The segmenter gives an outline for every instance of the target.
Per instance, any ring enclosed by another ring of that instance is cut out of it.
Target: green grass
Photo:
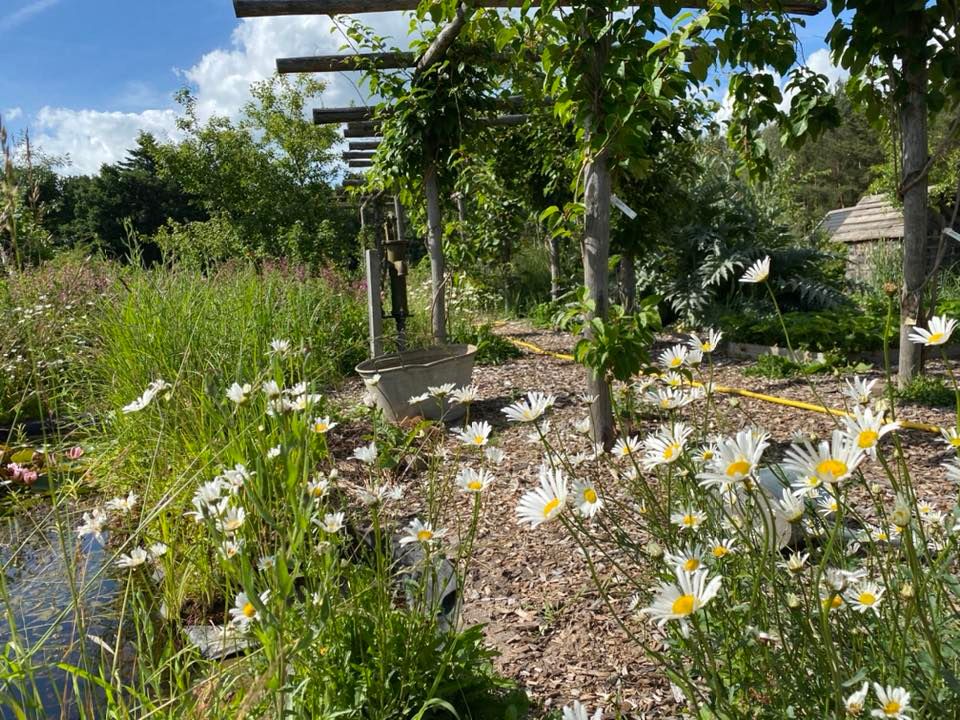
[[[897,391],[899,399],[913,402],[932,407],[954,407],[956,403],[956,394],[952,384],[944,378],[925,375],[916,375],[906,387]]]

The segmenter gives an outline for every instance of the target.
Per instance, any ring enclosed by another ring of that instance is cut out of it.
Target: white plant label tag
[[[943,233],[952,239],[956,241],[960,241],[960,234],[950,228],[944,228]]]
[[[631,220],[635,219],[638,214],[622,201],[619,197],[614,194],[611,194],[611,203]]]

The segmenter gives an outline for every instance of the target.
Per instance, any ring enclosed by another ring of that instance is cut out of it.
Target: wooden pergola
[[[525,0],[464,0],[458,4],[455,15],[437,34],[426,50],[419,57],[409,52],[366,53],[344,56],[321,56],[278,59],[277,65],[279,72],[337,72],[367,68],[384,69],[414,68],[414,79],[442,59],[476,8],[520,8]],[[584,182],[585,216],[583,246],[584,283],[594,307],[594,317],[605,317],[608,305],[608,265],[610,237],[611,179],[606,152],[601,152],[590,160],[585,169]],[[419,0],[234,0],[236,16],[242,18],[286,15],[331,15],[416,10]],[[438,343],[445,342],[444,263],[442,248],[440,198],[436,167],[430,162],[424,172],[433,299],[433,336]],[[607,447],[612,444],[614,429],[609,385],[588,368],[587,375],[587,393],[596,398],[590,407],[593,439]],[[314,122],[347,123],[344,138],[376,138],[377,128],[373,108],[333,108],[314,111]],[[795,0],[784,2],[757,0],[755,8],[773,7],[796,15],[816,15],[826,7],[826,0]],[[587,128],[603,126],[604,118],[601,93],[593,93],[591,110]],[[591,48],[598,74],[605,61],[607,50],[606,40],[600,40]],[[525,121],[525,115],[503,115],[485,120],[490,126],[518,124]],[[684,0],[684,5],[691,8],[706,8],[711,0]],[[357,158],[347,160],[354,167],[366,167],[370,160]],[[606,14],[606,5],[600,4],[589,12]],[[364,149],[375,149],[377,140],[366,140]],[[600,87],[598,75],[593,85]]]

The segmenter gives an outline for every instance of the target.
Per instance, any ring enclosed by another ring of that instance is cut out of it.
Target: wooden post
[[[593,337],[590,321],[595,318],[606,319],[608,306],[608,268],[610,233],[611,179],[608,163],[608,151],[603,149],[591,158],[585,169],[585,228],[583,244],[584,281],[588,299],[592,301],[594,308],[587,318],[584,334],[589,339]],[[614,428],[610,388],[606,378],[587,367],[586,374],[587,393],[595,398],[591,405],[591,432],[594,442],[608,449],[613,445]],[[604,127],[604,117],[602,103],[602,72],[608,56],[609,39],[595,40],[592,52],[592,61],[588,81],[588,97],[592,98],[586,138],[588,143],[595,128]],[[594,7],[589,10],[594,19],[606,17],[607,13],[603,7]]]
[[[367,288],[368,311],[369,343],[371,358],[377,357],[383,354],[383,323],[381,301],[380,259],[376,250],[368,249],[365,253],[365,261]]]
[[[424,171],[424,185],[427,208],[427,242],[431,265],[431,279],[432,297],[431,308],[433,339],[438,344],[446,344],[446,319],[444,273],[445,269],[442,242],[442,220],[440,206],[440,195],[437,171],[435,162],[431,157]]]
[[[921,299],[926,270],[928,179],[922,176],[928,157],[928,138],[926,92],[928,80],[926,64],[923,58],[910,53],[903,59],[903,74],[907,95],[900,101],[899,120],[902,139],[902,166],[901,187],[906,187],[903,193],[904,230],[903,247],[903,284],[901,295],[898,383],[901,388],[908,384],[919,366],[921,346],[912,344],[908,337],[915,323],[921,322]],[[907,35],[916,38],[924,36],[925,10],[921,7],[911,13],[905,30]],[[909,47],[909,38],[904,45]]]

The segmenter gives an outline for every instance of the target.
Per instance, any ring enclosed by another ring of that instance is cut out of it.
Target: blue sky
[[[326,17],[261,18],[243,21],[235,19],[231,0],[1,0],[0,15],[0,111],[15,132],[29,126],[35,142],[48,152],[71,157],[70,173],[94,173],[101,163],[120,160],[141,128],[169,137],[176,137],[173,92],[187,84],[195,90],[201,113],[234,115],[246,100],[248,84],[271,74],[276,56],[336,52],[343,41],[339,33],[331,33],[332,22]],[[830,71],[822,40],[832,21],[829,12],[808,21],[808,28],[801,31],[805,52],[817,69]],[[364,102],[349,76],[327,76],[330,83],[323,105],[332,106]],[[364,20],[404,46],[408,21],[399,13],[362,16]]]

